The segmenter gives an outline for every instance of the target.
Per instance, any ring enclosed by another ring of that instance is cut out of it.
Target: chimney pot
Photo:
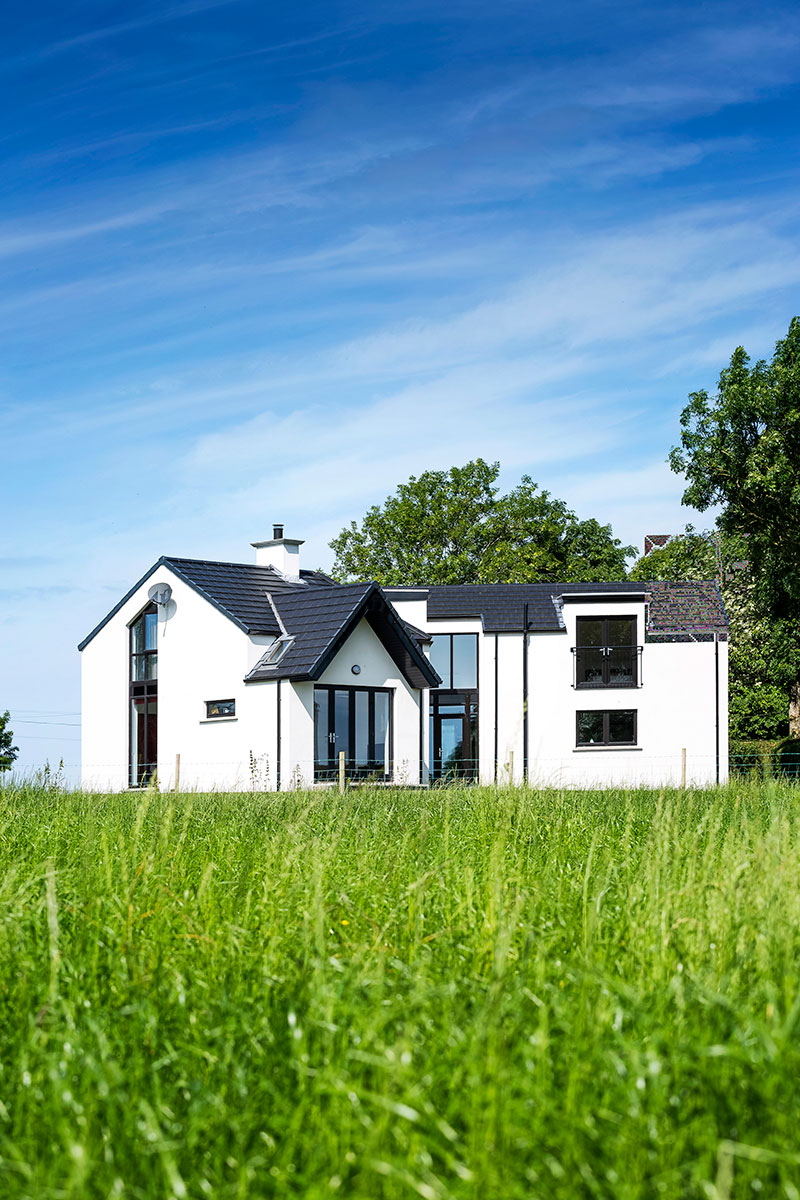
[[[282,539],[284,536],[284,524],[274,524],[273,529],[273,539],[276,540]]]

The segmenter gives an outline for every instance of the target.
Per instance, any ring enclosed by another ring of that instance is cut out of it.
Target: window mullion
[[[371,689],[368,693],[368,718],[367,741],[367,754],[369,770],[375,762],[376,753],[375,750],[375,691]]]
[[[336,736],[335,719],[335,692],[333,688],[327,688],[328,698],[328,762],[329,770],[335,763]]]

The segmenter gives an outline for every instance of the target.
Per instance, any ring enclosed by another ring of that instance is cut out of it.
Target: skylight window
[[[273,644],[269,649],[263,660],[263,664],[269,666],[276,665],[282,658],[291,645],[294,643],[294,637],[289,635],[284,634],[277,638]]]

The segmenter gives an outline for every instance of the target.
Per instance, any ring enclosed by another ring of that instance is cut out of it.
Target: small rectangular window
[[[206,701],[206,715],[207,719],[235,716],[235,699]]]
[[[576,743],[577,747],[602,746],[629,746],[637,744],[637,710],[583,710],[576,713]]]

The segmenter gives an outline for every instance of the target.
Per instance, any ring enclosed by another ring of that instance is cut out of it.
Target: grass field
[[[93,796],[8,788],[0,798],[0,1197],[15,1198],[330,1197],[498,1200],[591,1197],[800,1198],[800,790],[766,781],[706,792],[354,791],[346,794]]]

